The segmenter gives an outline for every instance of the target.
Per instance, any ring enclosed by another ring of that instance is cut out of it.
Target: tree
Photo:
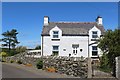
[[[41,46],[39,45],[34,48],[36,49],[41,49]]]
[[[19,44],[18,40],[17,39],[17,35],[18,33],[16,29],[12,29],[11,31],[7,31],[3,33],[2,34],[2,35],[4,38],[0,40],[1,41],[5,43],[6,44],[2,44],[2,46],[8,46],[9,50],[9,54],[12,46],[12,48],[15,48],[16,45]]]
[[[16,49],[17,52],[20,53],[24,52],[28,49],[24,46],[18,46]]]
[[[120,56],[120,30],[118,29],[117,29],[113,31],[111,30],[107,30],[105,34],[100,40],[98,46],[103,52],[105,54],[107,54],[107,56],[109,60],[108,59],[108,63],[112,69],[113,67],[114,69],[115,61],[115,57]]]

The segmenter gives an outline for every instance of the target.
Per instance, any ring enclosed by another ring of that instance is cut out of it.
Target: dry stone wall
[[[10,62],[11,60],[16,61],[20,60],[20,62],[21,60],[23,64],[28,64],[26,63],[31,64],[34,66],[36,66],[36,64],[40,58],[41,60],[42,58],[43,62],[43,69],[46,70],[48,68],[54,67],[57,73],[70,75],[83,78],[87,78],[87,59],[82,58],[78,57],[80,58],[66,57],[61,57],[53,56],[49,56],[38,58],[29,57],[25,57],[25,54],[27,53],[21,53],[23,54],[18,54],[14,56],[10,57],[8,57],[6,58],[7,62]]]
[[[46,57],[48,58],[45,57],[43,58],[44,62],[44,67],[42,68],[46,69],[52,67],[53,67],[57,70],[55,71],[61,74],[65,74],[74,76],[83,78],[87,78],[87,60],[79,58],[75,59],[77,58],[62,57]]]

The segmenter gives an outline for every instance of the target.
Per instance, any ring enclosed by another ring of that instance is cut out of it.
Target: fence
[[[120,79],[120,56],[118,57],[116,57],[116,78]]]

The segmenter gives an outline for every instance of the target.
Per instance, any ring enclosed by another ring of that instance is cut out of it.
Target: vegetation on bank
[[[116,57],[120,56],[120,29],[117,29],[113,31],[111,30],[107,30],[104,35],[99,41],[98,47],[103,51],[103,55],[100,59],[101,63],[100,67],[102,71],[103,69],[105,71],[106,70],[111,71],[112,70],[114,76],[115,76],[114,72],[115,74],[115,57]]]

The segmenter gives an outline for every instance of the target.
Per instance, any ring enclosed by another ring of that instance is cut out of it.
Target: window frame
[[[98,38],[98,31],[92,31],[92,38]]]
[[[53,31],[53,35],[51,36],[55,39],[58,39],[59,37],[59,31]]]
[[[98,50],[97,46],[92,46],[92,56],[98,56]]]
[[[53,45],[52,48],[52,52],[53,56],[55,56],[59,54],[59,45]],[[54,47],[57,47],[57,49],[54,49]],[[57,54],[56,55],[56,53],[57,53]]]

